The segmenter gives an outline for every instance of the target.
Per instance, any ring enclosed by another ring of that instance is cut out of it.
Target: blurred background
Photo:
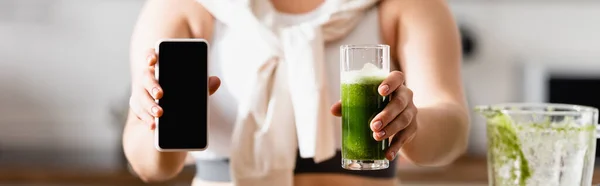
[[[142,183],[129,172],[121,148],[120,141],[128,98],[129,79],[128,50],[129,39],[135,21],[144,1],[140,0],[0,0],[0,185],[34,184],[39,185],[64,185],[68,183],[78,185],[134,185]],[[600,20],[600,1],[590,0],[448,0],[462,32],[465,54],[463,73],[470,105],[523,101],[534,102],[564,102],[582,104],[600,107],[596,97],[600,92],[594,92],[589,88],[600,85]],[[482,118],[473,116],[469,154],[485,155],[485,131]],[[192,171],[166,185],[189,184]]]

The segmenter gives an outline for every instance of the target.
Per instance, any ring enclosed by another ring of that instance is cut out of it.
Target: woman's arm
[[[413,140],[404,145],[401,150],[403,157],[416,164],[426,166],[439,166],[451,163],[465,151],[467,146],[469,126],[468,110],[463,90],[461,75],[461,56],[459,34],[451,13],[444,0],[388,0],[381,5],[382,13],[393,12],[397,16],[386,16],[382,21],[385,40],[393,40],[395,44],[392,48],[396,61],[400,61],[400,66],[405,75],[407,85],[413,92],[413,102],[418,109],[417,120],[418,125],[416,134]],[[388,27],[393,29],[384,29]]]
[[[132,85],[132,90],[142,89],[145,83],[151,80],[152,76],[147,74],[148,64],[148,50],[153,48],[155,44],[159,39],[166,38],[183,38],[200,37],[208,39],[212,32],[212,24],[213,18],[198,3],[193,0],[150,0],[145,4],[140,15],[132,36],[130,52],[130,62]],[[123,146],[126,156],[134,171],[139,175],[141,179],[147,182],[155,182],[167,180],[174,177],[182,170],[187,152],[158,152],[154,146],[154,132],[148,123],[141,120],[134,113],[130,111],[123,135]],[[133,96],[132,99],[144,99]]]

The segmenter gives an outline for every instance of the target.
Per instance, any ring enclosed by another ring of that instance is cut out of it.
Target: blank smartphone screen
[[[158,136],[158,146],[162,149],[166,150],[173,149],[204,149],[207,145],[207,98],[208,94],[207,85],[208,78],[207,69],[207,52],[208,48],[207,43],[198,41],[164,41],[159,45],[158,60],[158,81],[164,92],[163,97],[159,100],[159,104],[163,109],[163,114],[158,120],[157,130]]]

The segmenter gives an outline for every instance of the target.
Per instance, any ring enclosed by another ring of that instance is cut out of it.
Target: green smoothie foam
[[[572,154],[579,151],[586,151],[589,147],[581,147],[586,145],[585,140],[581,141],[581,136],[589,135],[593,135],[595,130],[595,125],[586,125],[584,126],[572,124],[557,124],[550,121],[534,123],[520,123],[516,126],[509,116],[498,111],[487,116],[488,149],[490,168],[494,185],[511,186],[544,185],[555,180],[551,177],[547,177],[548,173],[554,171],[551,167],[564,167],[565,171],[570,167],[578,167],[576,164],[570,165],[563,162],[563,166],[555,163],[556,153],[560,153],[560,151],[566,151]],[[583,158],[572,155],[563,155],[562,160]],[[582,171],[580,170],[574,170],[569,172]]]
[[[389,145],[388,139],[381,141],[376,141],[373,137],[373,132],[370,127],[371,120],[384,108],[389,100],[378,93],[378,88],[381,83],[386,77],[388,73],[379,69],[371,64],[367,64],[362,70],[358,71],[343,72],[342,77],[341,91],[342,107],[342,156],[344,159],[359,160],[380,160],[385,159],[385,151]]]

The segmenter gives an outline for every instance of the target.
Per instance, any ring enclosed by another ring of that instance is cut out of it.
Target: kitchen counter
[[[191,185],[191,180],[193,176],[194,169],[188,167],[176,178],[165,183],[149,184],[145,184],[137,177],[132,174],[126,169],[109,171],[105,170],[61,169],[55,169],[51,170],[42,168],[19,168],[17,169],[4,167],[0,167],[0,185],[8,184],[9,185],[34,185],[38,186],[75,185],[119,186],[159,186],[182,185]]]
[[[112,162],[90,161],[91,160],[97,160],[100,156],[105,157],[108,155],[94,154],[86,154],[65,156],[55,155],[44,155],[38,154],[39,158],[31,158],[27,161],[23,161],[18,155],[11,158],[6,156],[0,156],[0,184],[10,184],[14,185],[19,184],[37,185],[52,184],[65,185],[72,184],[113,185],[111,186],[125,185],[129,186],[146,185],[125,166],[123,162]],[[487,169],[485,157],[464,156],[451,165],[440,168],[429,168],[417,167],[404,162],[400,167],[398,173],[402,186],[450,186],[454,185],[469,186],[487,186]],[[187,166],[178,177],[167,183],[153,184],[151,185],[190,185],[195,172],[194,166]],[[595,170],[593,183],[600,183],[600,166]],[[39,157],[45,157],[45,161],[41,161]],[[39,160],[38,162],[31,160]],[[47,161],[51,159],[54,161]]]
[[[472,156],[463,156],[449,166],[438,168],[430,168],[418,167],[405,163],[399,168],[398,175],[403,185],[416,186],[421,186],[420,183],[426,183],[427,186],[432,186],[436,183],[447,186],[456,184],[457,185],[471,185],[476,186],[483,185],[481,186],[487,185],[487,162],[486,157]],[[600,184],[600,167],[595,167],[592,184]]]
[[[467,156],[463,156],[451,165],[444,167],[432,168],[434,167],[420,167],[412,165],[407,162],[401,160],[402,164],[399,168],[398,175],[402,183],[421,183],[425,182],[430,183],[442,183],[446,184],[453,183],[487,183],[487,164],[485,157]]]
[[[157,184],[145,184],[136,176],[129,169],[122,155],[113,153],[99,152],[73,153],[38,151],[23,151],[17,152],[13,151],[9,152],[0,152],[0,185],[28,185],[45,186],[68,185],[126,186],[138,186],[154,185],[158,186],[177,185],[190,185],[195,172],[195,166],[190,166],[186,167],[179,176],[168,182]]]

